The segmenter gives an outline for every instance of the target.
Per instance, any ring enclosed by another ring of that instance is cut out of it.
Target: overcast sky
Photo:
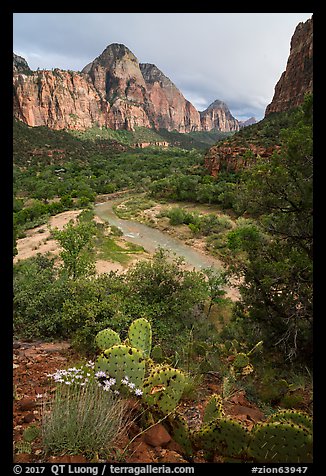
[[[181,91],[186,98],[199,110],[203,110],[216,99],[226,102],[235,118],[244,119],[255,116],[258,121],[263,118],[266,107],[273,97],[275,84],[285,69],[290,50],[290,41],[297,24],[311,18],[312,13],[14,13],[13,42],[14,52],[26,59],[31,69],[50,69],[56,67],[78,71],[102,53],[106,46],[112,43],[122,43],[130,49],[141,63],[154,63]]]

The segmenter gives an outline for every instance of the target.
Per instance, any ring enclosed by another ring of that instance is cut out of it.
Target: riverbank
[[[184,258],[186,269],[202,270],[206,268],[210,268],[220,271],[224,268],[222,261],[210,255],[205,248],[205,243],[203,239],[193,237],[189,227],[182,225],[177,229],[168,225],[169,220],[165,217],[159,216],[164,208],[174,206],[174,204],[163,204],[154,202],[153,206],[147,208],[132,216],[132,220],[127,220],[118,216],[115,212],[118,208],[123,209],[124,202],[131,201],[140,196],[139,194],[135,195],[132,190],[97,196],[94,208],[95,215],[94,219],[98,222],[116,226],[121,230],[123,235],[114,237],[115,244],[122,249],[129,243],[142,246],[146,252],[128,253],[128,260],[122,263],[114,259],[103,259],[100,255],[96,261],[96,274],[115,272],[124,273],[127,269],[138,261],[144,259],[149,259],[159,247],[166,249],[173,254]],[[52,238],[50,228],[62,229],[71,220],[75,221],[82,210],[70,210],[51,217],[48,223],[26,231],[26,237],[17,240],[17,254],[14,258],[14,263],[41,254],[49,253],[58,257],[58,263],[61,249],[57,241]],[[236,302],[240,296],[236,285],[226,287],[226,296]],[[189,209],[199,208],[195,205],[188,204]]]
[[[38,254],[50,254],[57,257],[57,263],[61,262],[59,256],[61,248],[57,241],[51,235],[51,228],[57,228],[61,230],[66,226],[69,221],[75,221],[82,210],[70,210],[51,217],[48,223],[26,231],[26,237],[17,240],[17,253],[13,261],[15,265],[18,262],[35,256]],[[130,253],[128,263],[123,264],[117,261],[98,258],[95,263],[96,269],[96,274],[108,273],[112,271],[115,272],[125,272],[129,266],[141,259],[146,259],[146,254],[134,254]],[[116,237],[115,240],[116,245],[122,248],[125,247],[126,241],[123,237]],[[94,220],[100,223],[105,222],[95,215]]]

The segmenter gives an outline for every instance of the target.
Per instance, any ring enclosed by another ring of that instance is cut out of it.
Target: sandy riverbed
[[[53,255],[58,256],[61,250],[61,248],[56,240],[51,238],[50,228],[57,228],[61,231],[70,220],[76,221],[77,216],[81,213],[81,210],[70,210],[51,217],[48,223],[26,231],[26,237],[17,240],[17,249],[18,253],[14,258],[14,263],[37,255],[38,253],[45,254],[49,252]],[[96,262],[96,274],[108,273],[111,271],[125,272],[126,268],[119,263],[99,259]],[[98,222],[104,222],[99,217],[95,216],[94,220]],[[138,258],[135,258],[130,264],[136,262]]]

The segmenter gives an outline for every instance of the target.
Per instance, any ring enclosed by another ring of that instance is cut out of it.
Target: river
[[[160,247],[174,253],[179,257],[183,257],[186,264],[198,270],[202,270],[211,267],[217,270],[222,270],[222,264],[219,260],[209,256],[191,247],[161,231],[138,222],[119,218],[113,211],[113,205],[122,199],[114,199],[103,203],[99,203],[95,205],[95,214],[105,221],[120,228],[125,238],[129,241],[142,246],[148,253],[154,253]]]
[[[104,221],[108,221],[112,225],[119,227],[126,239],[131,242],[142,246],[148,253],[153,253],[160,247],[174,253],[179,257],[183,257],[189,268],[194,268],[198,271],[209,268],[218,271],[223,270],[223,265],[221,261],[213,257],[207,255],[185,244],[179,240],[168,235],[161,231],[138,222],[119,218],[113,210],[113,206],[117,203],[121,202],[121,197],[109,200],[103,203],[96,203],[94,210],[95,214]],[[237,287],[231,286],[226,286],[225,289],[227,297],[234,301],[238,300],[240,296]]]

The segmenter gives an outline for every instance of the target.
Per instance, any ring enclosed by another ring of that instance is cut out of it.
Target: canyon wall
[[[265,116],[273,112],[280,112],[288,110],[298,106],[303,102],[305,94],[312,93],[313,89],[313,17],[304,23],[299,23],[295,30],[291,40],[290,52],[286,67],[275,87],[275,91],[272,101],[267,107],[265,112]]]
[[[139,63],[135,55],[125,45],[113,43],[109,46],[80,72],[64,71],[59,69],[31,71],[23,58],[13,54],[13,69],[14,117],[31,126],[47,126],[54,129],[85,129],[93,126],[108,127],[117,130],[121,129],[132,130],[138,127],[173,130],[183,132],[217,129],[223,131],[239,130],[238,121],[233,118],[226,105],[221,101],[216,101],[201,113],[187,100],[169,78],[162,73],[154,64]]]

